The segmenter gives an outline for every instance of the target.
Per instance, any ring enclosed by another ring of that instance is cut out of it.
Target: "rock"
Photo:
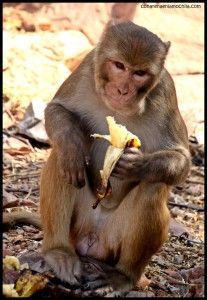
[[[4,72],[3,83],[3,94],[5,99],[10,99],[12,103],[18,104],[23,108],[27,107],[31,100],[35,99],[39,99],[45,102],[50,101],[59,87],[65,79],[69,76],[70,72],[61,60],[62,58],[62,53],[53,53],[53,49],[55,52],[55,47],[53,47],[53,42],[56,43],[56,49],[60,43],[52,34],[52,33],[48,36],[46,32],[41,32],[43,33],[38,35],[35,33],[21,34],[15,35],[12,33],[7,33],[3,35],[4,45],[4,57],[10,67]]]
[[[14,123],[7,113],[5,111],[3,114],[3,128],[6,129],[14,125]]]
[[[171,235],[178,237],[179,237],[183,235],[187,236],[188,238],[189,234],[189,231],[187,227],[183,224],[178,222],[174,219],[171,218],[170,223],[170,231]]]
[[[177,207],[174,207],[170,209],[170,210],[172,217],[183,216],[183,211]]]
[[[61,31],[56,34],[57,42],[62,48],[64,59],[69,59],[74,57],[80,54],[85,51],[89,51],[88,52],[93,48],[91,44],[89,42],[87,38],[84,34],[79,31],[75,30],[71,30],[67,31]]]
[[[75,56],[72,58],[67,59],[65,63],[71,72],[73,72],[78,66],[89,52],[90,50],[88,49]]]

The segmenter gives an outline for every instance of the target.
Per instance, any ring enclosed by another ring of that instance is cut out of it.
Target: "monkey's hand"
[[[138,149],[134,147],[132,148],[127,147],[122,155],[118,161],[111,175],[118,178],[122,180],[124,179],[133,180],[140,180],[139,176],[138,175],[139,169],[143,164],[144,160],[144,156],[142,152]]]
[[[77,137],[77,138],[71,141],[71,136],[69,140],[69,138],[65,140],[64,144],[60,143],[62,144],[57,145],[58,156],[58,161],[57,161],[60,173],[60,175],[64,177],[68,182],[68,183],[73,185],[77,188],[81,188],[85,185],[85,181],[84,170],[86,162],[86,155],[84,147],[82,140]]]
[[[127,148],[126,150],[120,158],[115,167],[112,175],[118,178],[123,179],[130,180],[134,180],[138,181],[143,180],[150,182],[161,182],[165,183],[169,185],[173,185],[181,183],[186,179],[190,169],[190,155],[188,150],[181,146],[176,148],[163,150],[148,154],[142,154],[141,151],[135,148]]]

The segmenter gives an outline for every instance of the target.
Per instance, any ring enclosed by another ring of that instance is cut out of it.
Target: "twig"
[[[186,240],[191,243],[193,243],[203,245],[205,243],[201,241],[199,241],[191,240],[187,238]]]
[[[18,174],[11,174],[5,175],[6,178],[11,177],[19,177],[24,178],[33,177],[40,176],[40,172],[29,172],[31,173],[21,174],[16,173]]]
[[[186,183],[199,184],[204,185],[204,181],[194,180],[190,179],[186,179]]]
[[[29,199],[27,198],[31,195],[32,189],[32,187],[31,187],[28,193],[23,200]]]
[[[35,151],[33,147],[29,141],[28,139],[18,135],[18,130],[17,128],[17,132],[15,132],[13,133],[5,130],[2,132],[5,132],[5,134],[9,135],[9,136],[19,140],[26,143],[32,152],[36,152]]]
[[[4,111],[8,114],[11,119],[13,123],[14,126],[16,124],[16,120],[14,116],[12,115],[11,111],[7,108],[5,108]]]
[[[8,192],[15,192],[28,193],[29,192],[28,189],[22,188],[18,188],[8,187],[3,188]],[[40,189],[37,187],[32,187],[32,192],[38,191]]]
[[[204,211],[204,208],[194,205],[190,204],[185,204],[177,203],[170,201],[169,200],[168,204],[173,206],[177,206],[179,207],[193,209],[199,211]]]
[[[191,175],[193,173],[194,174],[201,177],[204,177],[204,172],[199,170],[193,169],[191,171]]]

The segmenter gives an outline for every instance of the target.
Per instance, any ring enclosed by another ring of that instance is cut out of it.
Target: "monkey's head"
[[[165,43],[156,35],[146,29],[131,22],[128,22],[110,26],[108,26],[95,50],[95,82],[97,91],[108,108],[121,114],[130,114],[141,113],[144,111],[145,103],[145,97],[159,81],[160,75],[164,67],[164,63],[168,50],[170,46],[170,42]]]

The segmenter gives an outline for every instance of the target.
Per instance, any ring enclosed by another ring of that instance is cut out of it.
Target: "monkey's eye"
[[[125,69],[124,64],[120,62],[116,61],[114,63],[117,68],[123,70]]]
[[[144,76],[147,72],[144,70],[138,70],[134,72],[134,74],[140,76]]]

